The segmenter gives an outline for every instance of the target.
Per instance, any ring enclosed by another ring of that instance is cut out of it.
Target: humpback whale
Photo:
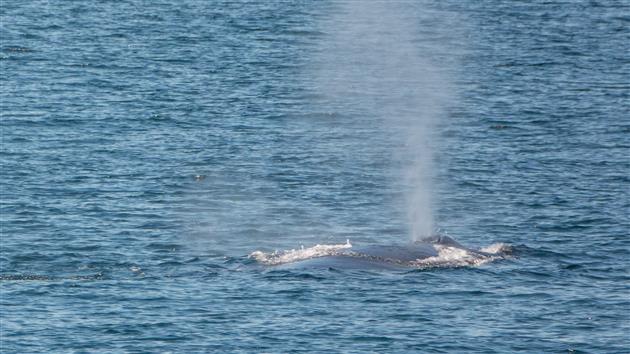
[[[496,244],[480,249],[469,248],[462,245],[449,236],[440,235],[423,239],[412,243],[399,245],[382,245],[352,246],[349,241],[345,244],[331,245],[317,245],[309,248],[269,253],[257,251],[249,255],[261,264],[278,269],[391,269],[427,268],[432,267],[478,265],[500,258],[504,258],[510,252],[510,247],[504,244]]]

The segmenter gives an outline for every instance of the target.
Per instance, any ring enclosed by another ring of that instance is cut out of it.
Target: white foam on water
[[[410,262],[410,266],[419,268],[440,267],[451,267],[474,266],[479,266],[497,260],[506,258],[509,254],[511,250],[511,246],[501,243],[497,243],[480,249],[479,251],[471,250],[457,247],[440,245],[434,245],[439,256],[435,256],[417,260]]]
[[[249,257],[254,259],[258,262],[265,265],[277,265],[302,261],[313,258],[338,255],[342,254],[344,250],[351,248],[352,246],[349,240],[344,244],[322,245],[318,244],[312,247],[297,249],[269,252],[256,251],[250,254]]]
[[[489,246],[480,249],[480,251],[485,253],[492,254],[501,254],[506,255],[512,252],[512,248],[510,245],[503,243],[496,243]]]

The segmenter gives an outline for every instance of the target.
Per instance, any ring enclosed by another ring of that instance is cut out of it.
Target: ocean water
[[[626,1],[320,1],[8,1],[0,3],[1,164],[0,193],[0,353],[77,352],[279,353],[283,352],[406,353],[629,353],[630,347],[630,7]],[[359,246],[403,244],[426,232],[446,234],[470,248],[503,249],[501,256],[477,262],[458,253],[441,256],[441,261],[392,269],[300,268],[300,261]]]

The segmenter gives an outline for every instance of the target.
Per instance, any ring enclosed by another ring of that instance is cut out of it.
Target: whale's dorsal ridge
[[[434,236],[429,236],[414,242],[414,243],[418,244],[427,243],[436,244],[446,246],[450,246],[465,249],[465,247],[450,237],[445,235],[432,235]]]

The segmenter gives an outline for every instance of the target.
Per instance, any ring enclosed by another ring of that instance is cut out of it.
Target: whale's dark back
[[[407,267],[410,262],[438,256],[438,252],[432,243],[417,243],[402,245],[374,245],[355,247],[342,251],[338,254],[321,257],[311,258],[281,265],[279,267],[285,269],[331,268],[340,269],[397,269]]]
[[[399,245],[373,245],[353,248],[351,252],[361,255],[379,260],[398,262],[409,262],[430,257],[439,256],[434,246],[428,243],[413,243],[415,244]]]

